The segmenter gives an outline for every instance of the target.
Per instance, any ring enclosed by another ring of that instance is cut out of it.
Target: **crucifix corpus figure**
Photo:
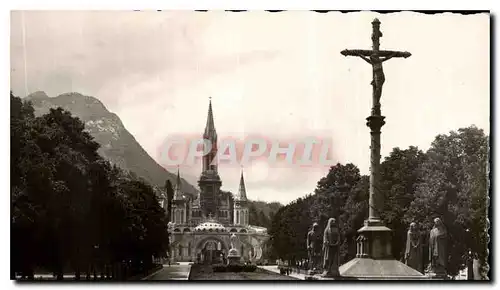
[[[379,50],[380,42],[380,37],[382,37],[382,33],[380,30],[380,21],[375,18],[372,23],[373,32],[372,33],[372,50],[362,50],[358,49],[350,50],[344,50],[340,53],[345,56],[356,56],[361,58],[373,66],[373,79],[371,83],[373,87],[373,102],[372,115],[381,116],[380,105],[380,100],[382,92],[382,88],[385,80],[382,63],[394,57],[401,57],[406,58],[412,55],[408,52]]]

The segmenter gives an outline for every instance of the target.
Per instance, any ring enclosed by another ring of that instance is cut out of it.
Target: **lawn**
[[[256,269],[255,272],[213,272],[210,266],[194,265],[192,266],[189,280],[299,280],[292,277],[281,275],[260,269]]]

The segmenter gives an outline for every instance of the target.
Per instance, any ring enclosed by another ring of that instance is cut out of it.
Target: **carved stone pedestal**
[[[381,259],[390,258],[392,255],[391,242],[391,238],[392,230],[384,226],[383,222],[376,220],[366,220],[364,227],[358,230],[357,247],[357,253],[356,257],[361,258],[370,257],[376,259]]]
[[[340,267],[340,271],[341,279],[346,280],[418,280],[427,278],[419,272],[403,263],[392,258],[391,239],[391,230],[385,226],[378,220],[366,220],[364,227],[358,230],[357,247],[357,254],[355,258]]]

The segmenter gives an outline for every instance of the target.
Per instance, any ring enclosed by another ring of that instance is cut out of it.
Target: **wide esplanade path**
[[[180,264],[172,265],[164,264],[162,269],[152,274],[143,280],[188,280],[189,275],[191,267],[190,263],[184,262],[178,263]]]

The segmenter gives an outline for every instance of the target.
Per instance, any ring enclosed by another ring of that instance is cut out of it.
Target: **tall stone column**
[[[369,201],[369,216],[368,220],[373,223],[381,223],[380,213],[383,209],[383,196],[380,191],[379,182],[379,177],[380,157],[381,159],[380,150],[381,146],[380,142],[381,132],[381,128],[385,123],[385,116],[376,115],[372,115],[366,119],[367,121],[367,125],[371,130],[371,141],[370,172],[370,178]]]
[[[384,204],[384,198],[383,194],[380,190],[379,184],[380,180],[380,151],[381,147],[380,140],[382,127],[385,123],[385,117],[378,114],[372,111],[372,115],[366,118],[368,127],[370,128],[371,139],[370,174],[369,209],[369,215],[362,228],[358,230],[360,237],[358,241],[358,257],[368,257],[374,259],[386,259],[392,257],[391,236],[391,229],[387,228],[382,220],[380,215],[383,210]]]

